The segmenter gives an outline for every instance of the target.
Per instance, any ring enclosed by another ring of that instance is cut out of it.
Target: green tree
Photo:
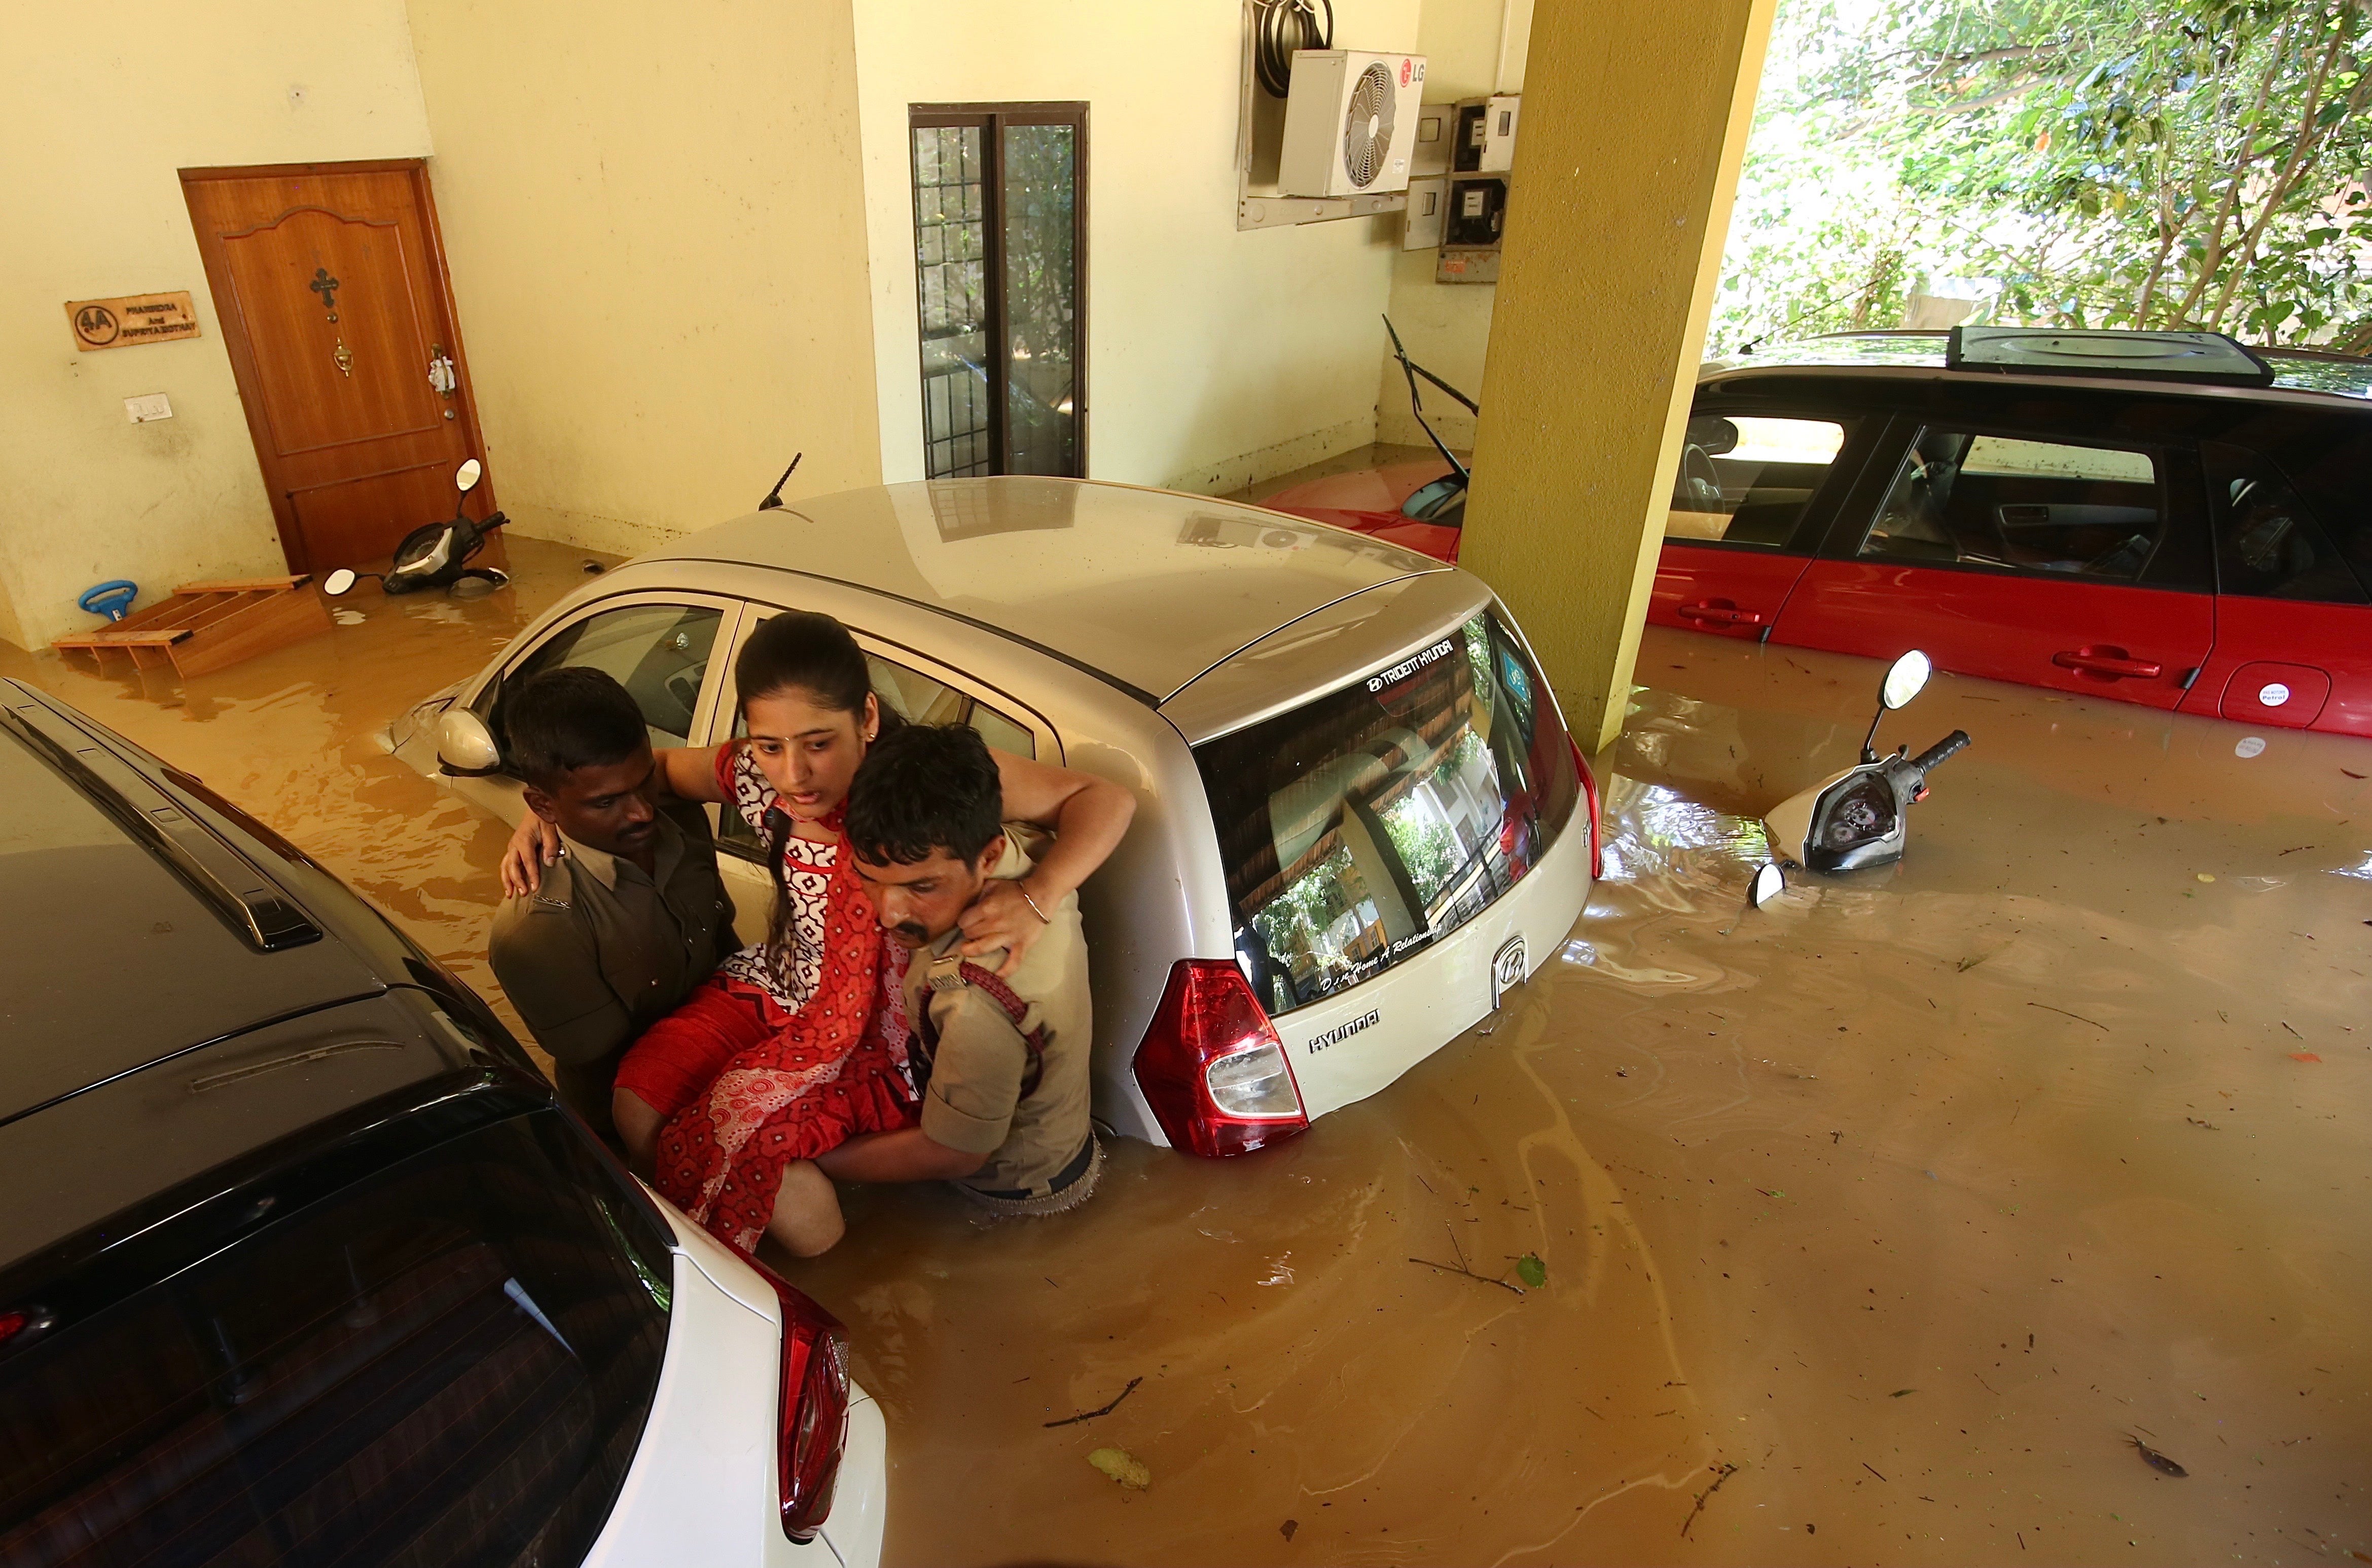
[[[2322,342],[2372,348],[2372,293],[2362,281],[2372,236],[2363,165],[2372,149],[2365,0],[1882,0],[1855,15],[1833,0],[1796,0],[1785,8],[1731,241],[1715,343],[1726,349],[1755,335],[1896,324],[1908,292],[1937,274],[1988,282],[1990,319],[2034,324],[2205,328],[2263,343]]]

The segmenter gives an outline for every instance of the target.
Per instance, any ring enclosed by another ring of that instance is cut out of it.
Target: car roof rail
[[[236,933],[259,951],[277,951],[321,940],[323,930],[260,869],[117,750],[19,686],[0,718],[96,805],[174,872],[221,915]]]

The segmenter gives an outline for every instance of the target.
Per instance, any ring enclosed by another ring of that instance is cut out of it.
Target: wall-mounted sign
[[[195,337],[201,334],[188,291],[66,303],[65,308],[78,349],[85,351]]]

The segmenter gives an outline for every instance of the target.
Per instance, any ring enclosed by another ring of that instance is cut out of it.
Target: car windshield
[[[666,1342],[670,1254],[642,1203],[559,1112],[543,1110],[456,1137],[307,1204],[165,1280],[76,1316],[72,1278],[55,1289],[64,1321],[0,1362],[0,1400],[39,1420],[12,1422],[0,1444],[0,1561],[17,1568],[73,1562],[536,1564],[577,1562],[604,1524],[645,1423]]]
[[[1325,998],[1385,970],[1470,920],[1522,877],[1569,822],[1579,788],[1574,750],[1529,656],[1494,613],[1479,614],[1414,655],[1286,713],[1195,748],[1226,861],[1239,958],[1272,1016]]]

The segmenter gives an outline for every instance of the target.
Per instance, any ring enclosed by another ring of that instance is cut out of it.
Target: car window
[[[719,609],[697,605],[634,604],[595,612],[558,632],[502,679],[495,690],[492,727],[506,746],[506,703],[523,679],[545,669],[569,666],[597,668],[614,677],[633,698],[643,715],[654,747],[681,747],[689,742],[699,695],[722,619]]]
[[[1213,812],[1234,911],[1238,955],[1264,1007],[1274,1016],[1336,993],[1386,970],[1471,919],[1522,877],[1573,819],[1579,788],[1574,749],[1527,652],[1494,613],[1479,614],[1418,654],[1278,715],[1193,749]]]
[[[285,1212],[159,1282],[96,1306],[99,1266],[60,1295],[75,1312],[6,1358],[6,1405],[39,1423],[0,1447],[0,1560],[18,1568],[91,1563],[227,1564],[273,1562],[575,1563],[600,1533],[635,1450],[666,1355],[671,1265],[665,1237],[575,1124],[548,1110],[461,1134],[329,1193],[264,1194],[253,1212]]]
[[[869,652],[866,656],[875,694],[885,706],[911,722],[936,725],[962,724],[976,729],[990,748],[1035,760],[1037,749],[1035,734],[1018,720],[957,689],[911,668]],[[753,859],[762,854],[756,833],[733,810],[721,811],[717,838],[724,846]],[[728,690],[726,698],[735,713],[731,735],[738,740],[748,733],[737,699]]]
[[[2218,443],[2205,443],[2203,451],[2215,507],[2215,540],[2219,592],[2242,596],[2361,604],[2366,596],[2322,525],[2286,478],[2270,460],[2244,449]]]
[[[1689,420],[1665,531],[1667,540],[1785,547],[1831,469],[1849,433],[1847,424],[1820,418],[1699,415]]]
[[[1971,564],[2051,575],[2131,581],[2138,576],[2165,536],[2167,522],[2161,459],[2147,450],[1996,436],[1931,426],[1922,429],[1906,452],[1878,515],[1858,548],[1860,557],[1927,564]]]

